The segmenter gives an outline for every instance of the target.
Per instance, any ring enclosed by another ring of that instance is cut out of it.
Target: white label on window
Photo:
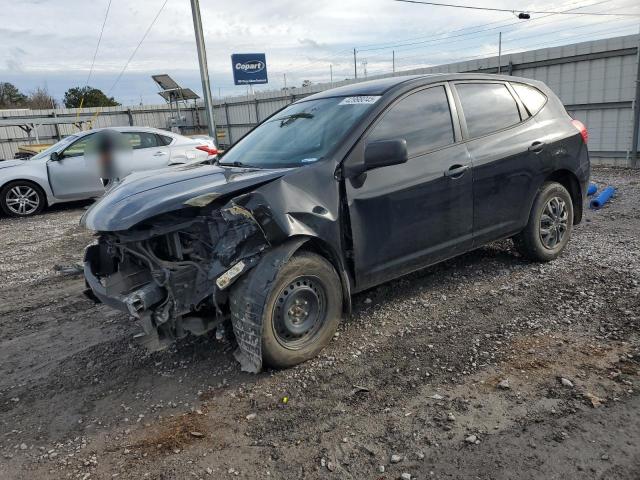
[[[382,97],[378,96],[354,96],[352,97],[347,97],[340,102],[339,105],[349,105],[368,104],[374,104]]]

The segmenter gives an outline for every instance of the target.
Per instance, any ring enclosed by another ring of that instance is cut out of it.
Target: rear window
[[[545,95],[537,89],[528,85],[517,83],[512,83],[512,86],[530,114],[532,116],[539,112],[546,102],[547,99]]]
[[[506,85],[498,83],[470,83],[466,84],[456,84],[456,89],[461,102],[469,134],[472,138],[491,133],[516,124],[521,121],[520,114],[516,102]]]

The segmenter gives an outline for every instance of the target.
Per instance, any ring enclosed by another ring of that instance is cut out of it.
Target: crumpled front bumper
[[[113,286],[108,287],[103,284],[95,273],[100,267],[100,262],[102,253],[99,245],[91,245],[85,250],[84,265],[84,272],[86,283],[90,290],[85,292],[89,297],[115,309],[139,318],[141,312],[150,308],[155,304],[159,303],[166,295],[162,288],[151,281],[144,284],[137,283],[141,280],[132,280],[139,286],[131,291],[118,291],[118,282]],[[144,278],[144,272],[131,272],[128,278],[131,279],[135,275]]]

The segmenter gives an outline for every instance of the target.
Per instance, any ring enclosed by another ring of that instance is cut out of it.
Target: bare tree
[[[29,93],[28,97],[27,102],[28,107],[32,109],[54,109],[58,107],[58,103],[56,101],[49,93],[46,87],[37,87],[36,89]]]

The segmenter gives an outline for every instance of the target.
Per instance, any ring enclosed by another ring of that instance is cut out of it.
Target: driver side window
[[[436,86],[416,92],[402,99],[390,107],[368,137],[368,142],[372,142],[384,140],[405,139],[407,144],[409,158],[454,143],[454,136],[452,120],[446,92],[444,86]]]
[[[92,136],[93,135],[85,135],[65,149],[62,153],[62,157],[64,158],[81,156],[84,155],[85,149]]]

